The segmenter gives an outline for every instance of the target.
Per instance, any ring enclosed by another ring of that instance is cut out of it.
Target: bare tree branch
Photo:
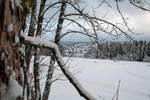
[[[135,2],[138,0],[129,0],[130,3],[134,6],[145,11],[146,11],[150,12],[150,9],[148,9],[138,5],[138,2]]]
[[[48,10],[52,7],[58,4],[61,4],[63,2],[56,2],[50,5],[45,9],[41,15],[43,16],[46,12]]]
[[[116,6],[119,13],[121,17],[125,24],[125,25],[130,32],[134,34],[138,34],[134,32],[133,32],[130,28],[123,15],[121,11],[120,10],[118,2],[118,0],[116,0]]]
[[[79,33],[84,35],[87,36],[94,38],[96,38],[94,35],[88,34],[84,32],[80,31],[76,31],[72,30],[70,31],[65,32],[67,33],[62,34],[60,38],[62,38],[70,33]]]
[[[119,93],[120,85],[121,81],[119,79],[119,81],[116,93],[114,95],[112,98],[112,100],[120,100],[117,98],[119,97]],[[117,99],[115,99],[115,98],[116,98]]]
[[[88,14],[79,13],[81,14],[76,13],[78,14],[67,14],[64,16],[85,16],[87,18],[92,20],[92,21],[96,20],[95,21],[103,22],[110,25],[114,28],[118,30],[122,33],[128,38],[132,40],[134,39],[130,36],[122,29],[116,25],[110,22],[103,19],[98,18],[93,16],[89,16]],[[106,30],[105,32],[107,33]],[[103,29],[103,31],[104,31],[104,30]]]
[[[61,70],[67,78],[69,81],[76,89],[80,95],[81,96],[85,98],[87,100],[96,100],[96,98],[94,97],[86,90],[85,89],[80,83],[74,76],[66,67],[65,65],[64,67],[65,63],[64,60],[63,60],[59,51],[59,49],[57,45],[55,43],[43,40],[41,38],[29,37],[22,37],[23,43],[39,47],[43,47],[47,48],[52,49],[55,55],[56,60]]]

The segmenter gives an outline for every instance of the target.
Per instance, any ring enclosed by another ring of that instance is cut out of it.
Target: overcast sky
[[[134,32],[138,33],[142,33],[139,35],[129,34],[134,37],[134,39],[150,40],[150,12],[143,11],[137,8],[130,4],[128,0],[123,0],[123,2],[120,2],[119,5],[120,9],[123,14],[125,18],[128,18],[127,23],[128,21],[128,24]],[[120,22],[122,21],[121,17],[117,11],[116,8],[116,2],[115,4],[114,0],[105,0],[107,1],[111,1],[109,2],[111,6],[112,7],[108,7],[110,6],[104,3],[99,9],[95,9],[95,12],[96,16],[102,17],[102,16],[106,15],[105,19],[106,19],[111,22],[115,23],[116,22]],[[80,5],[83,5],[80,7],[86,7],[85,10],[85,12],[88,12],[90,14],[94,13],[93,12],[92,8],[94,8],[98,7],[98,2],[97,2],[98,0],[81,0],[86,2]],[[62,40],[69,40],[67,41],[74,40],[79,40],[80,42],[80,39],[84,41],[85,39],[86,41],[87,37],[80,35],[75,35],[71,34]],[[107,35],[103,35],[102,37],[109,37],[109,39],[111,39],[113,38]],[[150,4],[150,0],[146,0],[149,2]],[[100,0],[99,1],[103,1],[104,0]],[[120,38],[120,40],[122,39],[124,38]]]

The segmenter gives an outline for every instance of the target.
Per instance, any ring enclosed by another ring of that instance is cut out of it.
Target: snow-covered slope
[[[70,70],[72,70],[75,74],[75,75],[86,89],[95,96],[99,100],[112,100],[112,98],[115,94],[117,90],[119,80],[121,80],[119,91],[119,99],[117,100],[150,100],[150,63],[132,62],[126,61],[122,61],[102,60],[91,59],[77,58],[71,58],[67,64],[71,66]],[[52,92],[50,95],[50,100],[85,100],[81,97],[80,97],[76,91],[68,81],[57,81],[53,84],[52,88]],[[61,73],[60,72],[60,71],[56,71],[55,74]],[[69,58],[63,58],[66,60]]]

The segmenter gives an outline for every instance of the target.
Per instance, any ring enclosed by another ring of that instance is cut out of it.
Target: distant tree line
[[[150,41],[127,41],[125,42],[107,42],[99,43],[99,46],[94,48],[89,49],[89,50],[85,55],[85,57],[91,58],[90,57],[94,58],[109,59],[125,60],[136,61],[145,61],[145,60],[147,61],[150,56]]]
[[[90,43],[82,44],[65,45],[64,47],[60,47],[64,49],[62,53],[62,55],[67,56],[73,55],[75,57],[95,58],[98,59],[107,59],[120,60],[137,61],[144,62],[142,61],[150,62],[150,41],[139,41],[135,40],[135,41],[115,42],[100,42],[98,45]]]

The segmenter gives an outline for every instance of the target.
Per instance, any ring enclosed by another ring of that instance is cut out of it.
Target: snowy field
[[[98,99],[96,100],[112,100],[112,97],[115,95],[118,85],[120,79],[121,83],[120,81],[119,95],[118,93],[119,99],[117,100],[150,100],[150,63],[134,62],[126,61],[122,61],[102,60],[91,59],[79,58],[70,58],[70,60],[66,63],[71,66],[70,67],[69,69],[73,72],[82,85],[92,94]],[[83,98],[79,96],[77,92],[68,81],[56,81],[52,86],[51,92],[49,100],[84,100]],[[55,71],[55,75],[56,75],[62,72],[60,71]],[[48,61],[49,60],[44,60],[44,62]],[[42,80],[42,84],[45,81],[43,80]],[[63,58],[66,60],[69,58]],[[44,73],[45,75],[46,71],[45,69]],[[43,85],[41,86],[44,87]]]

